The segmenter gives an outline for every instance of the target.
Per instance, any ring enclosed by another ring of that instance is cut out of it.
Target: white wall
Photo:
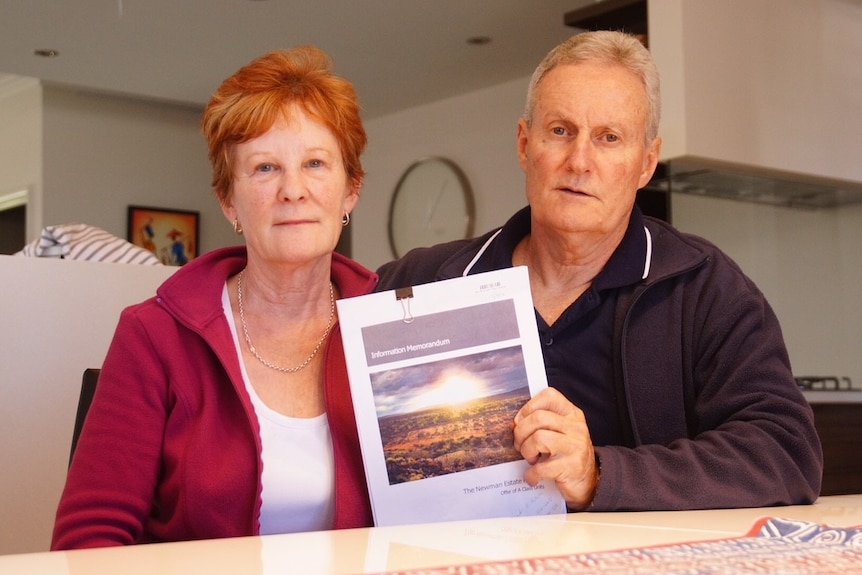
[[[650,47],[662,74],[664,158],[695,156],[858,182],[862,181],[862,66],[858,65],[862,52],[862,2],[851,0],[661,0],[648,3]]]
[[[366,122],[369,145],[363,160],[367,175],[362,198],[355,212],[353,247],[354,258],[373,269],[393,258],[387,235],[387,218],[390,200],[401,175],[416,160],[426,156],[444,156],[458,164],[470,182],[475,197],[477,222],[475,228],[477,234],[503,223],[507,217],[526,204],[523,174],[517,162],[516,145],[517,122],[523,109],[528,78],[523,78],[497,86]]]
[[[30,191],[27,212],[27,239],[32,242],[44,226],[67,223],[82,222],[102,228],[119,237],[126,238],[127,206],[138,205],[199,211],[201,216],[199,246],[201,252],[241,242],[221,213],[210,187],[210,172],[205,142],[199,131],[200,109],[44,85],[31,78],[5,77],[0,86],[0,196],[24,189]]]
[[[201,252],[238,242],[229,223],[223,217],[210,187],[210,171],[204,138],[199,132],[200,110],[128,98],[114,97],[48,86],[44,88],[44,141],[43,154],[44,176],[44,225],[81,222],[100,227],[119,237],[126,238],[127,206],[138,205],[199,211],[201,229],[199,243]]]
[[[41,227],[42,150],[42,87],[35,79],[10,76],[4,76],[0,84],[0,196],[24,190],[28,190],[27,228],[37,230]]]

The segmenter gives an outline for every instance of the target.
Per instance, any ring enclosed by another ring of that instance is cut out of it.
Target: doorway
[[[25,190],[0,196],[0,255],[11,255],[21,250],[26,245],[26,229],[28,192]]]

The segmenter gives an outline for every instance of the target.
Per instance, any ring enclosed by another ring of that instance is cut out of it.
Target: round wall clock
[[[473,232],[475,207],[472,193],[467,178],[456,164],[444,158],[431,157],[418,160],[408,168],[398,182],[390,204],[388,226],[390,245],[395,257],[400,257],[414,247],[428,246],[447,241],[470,237]]]

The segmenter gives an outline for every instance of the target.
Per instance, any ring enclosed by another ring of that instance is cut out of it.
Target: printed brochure
[[[552,480],[531,486],[522,479],[528,465],[513,446],[513,418],[522,405],[547,385],[526,268],[516,267],[337,301],[353,402],[375,522],[377,526],[495,517],[565,513],[565,503]]]

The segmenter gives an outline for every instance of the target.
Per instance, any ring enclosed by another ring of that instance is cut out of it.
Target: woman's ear
[[[233,206],[231,198],[229,194],[225,194],[222,197],[222,194],[218,194],[220,207],[223,214],[229,223],[233,224],[237,219],[237,212]]]
[[[361,194],[362,180],[350,180],[348,191],[343,203],[344,211],[349,213],[353,211],[359,200]]]

